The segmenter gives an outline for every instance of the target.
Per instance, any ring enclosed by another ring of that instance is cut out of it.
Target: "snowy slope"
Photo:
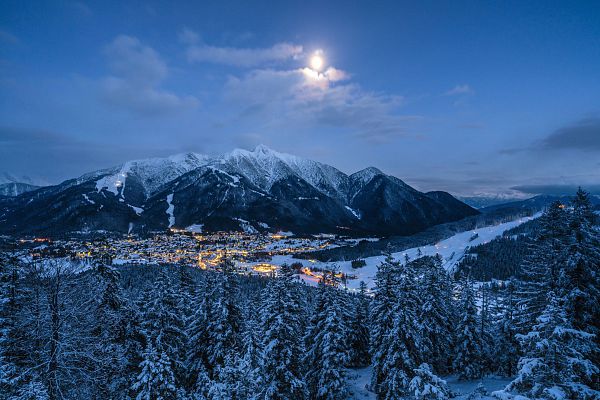
[[[541,212],[531,217],[525,217],[505,223],[476,229],[459,233],[435,244],[418,248],[412,248],[392,254],[395,259],[403,261],[406,256],[416,259],[419,248],[424,256],[439,254],[443,257],[443,267],[447,270],[452,270],[462,258],[467,248],[488,242],[501,235],[506,231],[532,219],[539,217]],[[290,256],[274,256],[271,262],[277,265],[288,264],[299,262],[310,268],[330,269],[335,266],[341,272],[358,277],[348,282],[348,287],[352,289],[358,289],[360,281],[365,281],[369,288],[374,287],[374,279],[378,267],[385,258],[384,255],[365,258],[366,266],[358,269],[352,269],[351,261],[323,262],[312,260],[295,259]],[[311,276],[301,275],[302,279],[309,283],[316,284],[317,280]],[[476,239],[470,240],[475,234],[479,235]]]
[[[277,152],[263,145],[259,145],[252,151],[236,149],[213,162],[220,164],[226,164],[244,176],[252,183],[260,188],[268,191],[276,181],[294,176],[298,176],[323,193],[335,198],[344,199],[344,191],[348,184],[348,178],[345,174],[333,167],[317,162],[288,154]]]
[[[165,158],[154,158],[139,160],[125,162],[122,166],[118,167],[96,182],[96,188],[98,191],[105,189],[117,195],[124,193],[128,178],[133,177],[137,178],[141,184],[147,198],[167,183],[188,172],[204,165],[211,159],[207,156],[195,153],[188,153],[170,156]]]

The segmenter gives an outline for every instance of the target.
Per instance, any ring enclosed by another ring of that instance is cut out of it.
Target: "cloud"
[[[446,96],[450,96],[463,95],[474,94],[474,92],[471,87],[467,84],[462,84],[464,85],[456,85],[456,86],[443,94]]]
[[[269,120],[271,125],[275,124],[301,126],[310,129],[317,127],[327,127],[341,129],[354,137],[374,143],[388,142],[394,137],[408,134],[408,125],[421,117],[399,115],[397,110],[403,103],[403,97],[365,91],[358,85],[348,82],[349,75],[344,71],[331,67],[322,74],[306,68],[291,70],[258,69],[250,71],[241,77],[230,77],[225,88],[226,100],[244,105],[244,110],[239,117],[259,120]]]
[[[194,31],[186,27],[180,31],[180,32],[178,36],[179,40],[183,43],[185,44],[192,45],[198,43],[200,40],[200,36]]]
[[[557,195],[573,195],[577,190],[580,185],[585,190],[594,195],[600,195],[600,184],[538,184],[534,185],[517,185],[510,188],[524,193],[538,195],[536,194]]]
[[[194,96],[179,96],[160,88],[163,81],[167,78],[169,70],[165,62],[155,50],[148,46],[143,45],[137,38],[124,35],[120,35],[104,49],[112,75],[103,80],[102,87],[104,97],[109,103],[139,114],[150,115],[162,114],[183,109],[196,107],[199,102]]]
[[[285,61],[297,58],[302,54],[303,50],[302,46],[286,43],[279,43],[267,48],[244,48],[222,47],[211,46],[204,44],[195,44],[190,46],[187,50],[187,57],[190,62],[208,63],[221,64],[240,67],[253,67]]]
[[[595,152],[600,151],[600,118],[587,118],[572,125],[561,128],[557,130],[542,140],[536,147],[542,150],[547,150],[556,151],[569,149],[590,152]]]

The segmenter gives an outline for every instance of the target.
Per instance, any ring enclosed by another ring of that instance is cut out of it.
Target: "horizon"
[[[358,173],[367,169],[373,168],[387,175],[394,176],[404,181],[418,190],[425,192],[440,190],[436,188],[421,188],[418,183],[411,182],[410,178],[406,178],[394,175],[382,170],[377,165],[370,165],[360,169],[347,171],[340,169],[334,165],[289,153],[279,151],[261,143],[251,148],[243,148],[239,147],[225,152],[212,152],[201,153],[189,151],[163,156],[159,156],[129,160],[124,160],[116,164],[108,166],[92,171],[86,171],[78,175],[72,176],[65,179],[54,182],[40,181],[25,175],[13,175],[4,171],[0,171],[0,178],[3,176],[9,180],[31,184],[42,187],[59,185],[71,179],[74,179],[95,172],[117,168],[131,162],[137,162],[154,160],[175,159],[179,157],[188,155],[203,156],[213,158],[219,158],[238,151],[243,151],[254,153],[263,148],[279,155],[290,156],[318,162],[332,167],[348,176]],[[492,193],[467,193],[469,194],[458,193],[451,190],[444,190],[459,198],[495,198],[508,201],[526,199],[541,195],[560,196],[571,196],[576,192],[578,188],[582,188],[592,195],[596,196],[600,196],[600,185],[545,185],[526,186],[518,186],[510,187],[508,191]]]
[[[209,4],[155,2],[151,4],[96,4],[76,1],[55,4],[8,2],[0,18],[0,48],[2,52],[0,98],[0,171],[50,184],[127,161],[187,152],[218,154],[237,148],[252,148],[261,142],[278,151],[329,164],[347,173],[374,166],[423,190],[443,190],[464,196],[485,194],[503,196],[540,191],[560,192],[580,185],[600,193],[600,73],[600,5],[592,3],[509,2],[501,6],[468,2],[438,5],[385,2],[376,7],[338,2],[315,4],[257,2],[252,5],[237,1]]]

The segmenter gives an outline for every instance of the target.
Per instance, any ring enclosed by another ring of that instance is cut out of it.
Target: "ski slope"
[[[501,224],[484,227],[459,233],[432,245],[407,249],[401,252],[391,253],[394,259],[401,261],[407,256],[412,259],[417,258],[419,248],[423,256],[440,254],[443,260],[443,267],[448,271],[452,270],[463,257],[467,248],[486,243],[503,234],[504,232],[540,216],[541,212],[529,217],[525,217]],[[365,258],[366,266],[355,270],[351,266],[351,261],[323,262],[312,260],[295,259],[287,255],[273,256],[272,263],[276,265],[299,263],[311,269],[318,268],[325,270],[335,269],[346,274],[356,276],[356,279],[349,280],[347,285],[349,289],[358,289],[360,281],[364,281],[368,288],[373,288],[375,275],[378,267],[385,258],[384,255],[369,257]],[[311,284],[318,283],[318,278],[301,273],[300,278]]]

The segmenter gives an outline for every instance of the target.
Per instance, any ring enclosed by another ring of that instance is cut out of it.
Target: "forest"
[[[354,369],[372,366],[372,376],[368,388],[379,399],[442,399],[454,397],[443,378],[453,373],[463,380],[476,380],[491,373],[512,379],[505,389],[492,393],[495,398],[600,399],[600,233],[588,194],[580,190],[569,204],[554,203],[545,210],[532,234],[506,238],[485,249],[494,256],[480,256],[502,260],[501,276],[494,280],[484,271],[466,267],[453,275],[444,270],[439,256],[397,260],[390,256],[379,266],[373,290],[363,284],[357,293],[343,290],[334,271],[326,274],[317,288],[299,282],[292,268],[283,266],[275,278],[240,276],[233,261],[225,260],[216,271],[207,271],[174,265],[148,266],[113,266],[109,260],[100,256],[90,267],[61,258],[43,262],[29,262],[3,253],[0,262],[0,399],[130,399],[143,400],[176,399],[202,400],[207,399],[348,399],[347,374]]]

